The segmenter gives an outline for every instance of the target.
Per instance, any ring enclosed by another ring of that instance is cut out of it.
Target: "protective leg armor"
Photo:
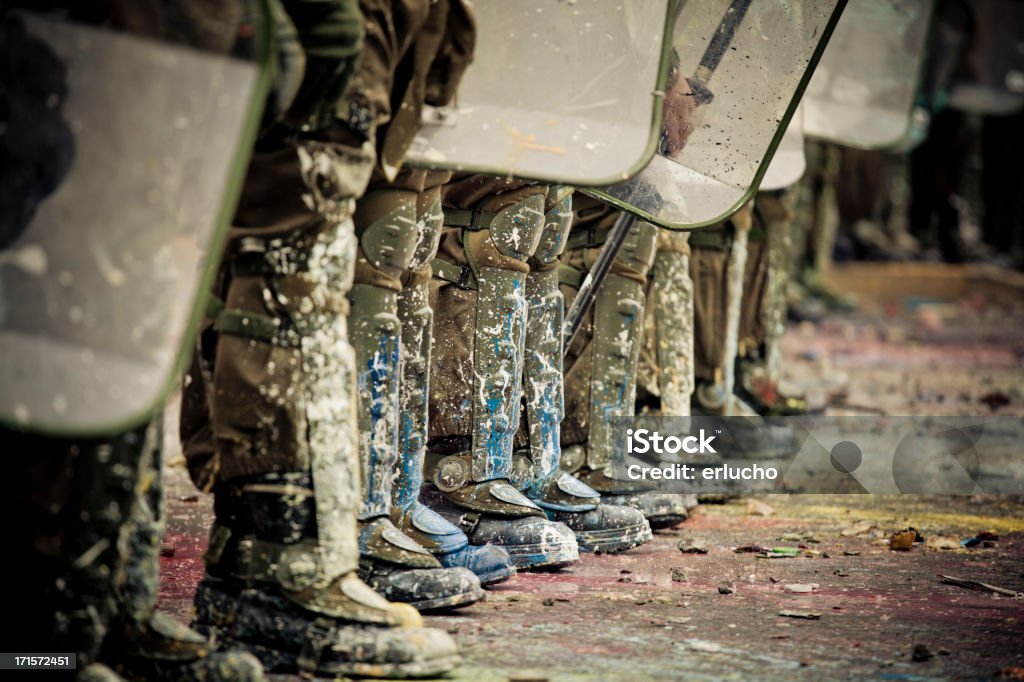
[[[475,325],[472,351],[473,373],[469,442],[456,452],[431,452],[429,456],[434,488],[426,493],[425,501],[443,516],[464,528],[472,544],[494,544],[506,548],[517,568],[561,565],[578,559],[578,545],[570,529],[546,519],[543,510],[509,482],[513,475],[513,441],[520,422],[520,391],[526,338],[528,258],[535,252],[544,231],[544,195],[534,194],[490,213],[487,202],[475,211],[448,211],[445,215],[446,225],[461,228],[466,267],[435,260],[434,274],[464,289],[476,290]]]
[[[399,394],[399,454],[393,485],[391,519],[399,529],[433,554],[445,568],[464,567],[474,572],[483,585],[506,581],[515,571],[507,552],[494,545],[471,545],[464,532],[418,500],[422,484],[428,425],[429,383],[433,313],[429,307],[428,288],[431,276],[430,263],[436,255],[443,224],[439,186],[420,193],[417,200],[419,239],[398,297],[398,316],[401,322],[401,374]]]
[[[694,365],[693,336],[694,314],[694,286],[689,274],[689,260],[688,233],[665,233],[659,235],[659,245],[651,275],[657,292],[654,308],[655,327],[652,340],[656,345],[655,350],[658,366],[657,380],[661,413],[668,416],[689,416],[691,398],[694,388]]]
[[[622,454],[616,451],[612,418],[631,416],[634,412],[637,377],[645,302],[644,285],[655,256],[657,230],[652,224],[637,222],[630,232],[595,300],[593,315],[587,422],[589,429],[586,443],[567,447],[562,458],[562,468],[572,473],[599,492],[604,503],[634,507],[645,516],[652,527],[670,526],[685,520],[687,513],[687,496],[648,492],[648,487],[612,477],[612,466]],[[589,248],[601,245],[586,234],[586,241],[579,245]]]
[[[400,357],[402,331],[398,306],[402,275],[410,268],[425,229],[417,217],[417,192],[388,189],[372,192],[360,201],[356,216],[359,251],[354,285],[350,294],[352,338],[356,353],[362,499],[358,515],[360,526],[361,577],[390,600],[411,603],[422,611],[465,606],[484,597],[478,577],[466,567],[445,568],[428,550],[397,528],[391,518],[393,482],[399,467],[399,394],[402,370]]]
[[[562,329],[564,302],[558,279],[558,256],[563,252],[572,220],[572,188],[553,186],[549,190],[546,206],[546,222],[540,245],[530,262],[531,270],[527,277],[528,324],[525,342],[524,383],[523,395],[526,409],[529,445],[525,455],[517,455],[513,483],[546,512],[549,519],[563,522],[574,531],[581,550],[611,552],[632,548],[650,539],[650,528],[642,515],[629,508],[602,505],[600,494],[578,479],[561,470],[560,426],[564,413],[564,389],[562,371]]]

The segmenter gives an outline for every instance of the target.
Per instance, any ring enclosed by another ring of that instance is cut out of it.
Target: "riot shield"
[[[0,250],[0,421],[36,431],[75,436],[120,431],[148,417],[177,377],[182,355],[198,320],[200,292],[205,292],[230,219],[267,91],[269,30],[263,8],[247,2],[190,3],[188,24],[173,2],[162,2],[155,13],[139,12],[131,29],[113,30],[26,11],[6,13],[3,17],[2,84],[7,112],[5,136],[0,136],[3,217]]]
[[[477,2],[478,49],[460,84],[453,107],[425,109],[421,128],[405,160],[410,165],[521,177],[575,185],[598,185],[619,181],[639,171],[653,155],[659,133],[663,82],[668,66],[669,18],[674,0],[532,0],[528,2]]]
[[[862,0],[849,4],[807,89],[803,102],[805,111],[804,132],[809,137],[864,149],[888,148],[900,144],[910,131],[912,110],[922,67],[934,0]]]
[[[1024,103],[1024,4],[1016,0],[977,0],[972,3],[974,28],[962,75],[954,85],[950,97],[950,107],[968,112],[985,115],[1008,115],[1020,110]]]
[[[759,191],[769,191],[785,189],[796,183],[803,175],[806,169],[806,160],[804,152],[803,117],[802,107],[798,107],[788,125],[759,186]]]
[[[642,172],[625,183],[584,191],[666,229],[691,229],[718,223],[740,208],[757,190],[814,66],[837,21],[845,0],[689,0],[682,4],[674,29],[675,87],[693,101],[691,106],[680,108],[675,117],[676,125],[689,133],[670,139],[678,131],[666,126],[662,148]]]

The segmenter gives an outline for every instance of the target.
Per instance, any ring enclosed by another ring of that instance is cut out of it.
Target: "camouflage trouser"
[[[463,0],[403,0],[396,2],[360,0],[366,35],[358,65],[338,114],[350,117],[324,137],[337,143],[313,144],[267,138],[256,146],[231,234],[231,243],[213,293],[231,309],[263,314],[275,306],[268,277],[250,268],[242,276],[231,260],[245,240],[285,240],[287,249],[301,261],[320,235],[334,227],[323,204],[362,195],[373,163],[394,173],[417,128],[422,103],[443,103],[451,96],[472,51],[475,35],[471,10]],[[214,310],[205,324],[184,388],[181,435],[190,471],[198,487],[209,490],[217,480],[274,472],[297,472],[309,469],[305,416],[298,397],[302,355],[296,344],[263,343],[216,328]],[[403,79],[394,78],[401,62],[412,71]],[[278,294],[301,298],[310,292],[290,290]],[[321,26],[321,44],[330,39],[329,27]],[[310,185],[332,175],[337,176],[324,186]],[[350,281],[335,293],[344,298]],[[348,246],[355,257],[355,242]]]
[[[12,650],[76,652],[80,668],[96,659],[109,634],[121,634],[148,621],[156,607],[159,546],[163,532],[160,445],[162,419],[156,418],[150,423],[111,437],[72,439],[45,437],[4,430],[2,436],[10,451],[14,465],[5,478],[10,489],[4,494],[8,510],[12,540],[6,580],[8,603],[23,603],[27,594],[34,600],[32,607],[4,620],[4,640]]]
[[[727,348],[725,343],[728,312],[728,275],[734,225],[729,221],[719,226],[691,234],[690,241],[691,252],[690,269],[695,295],[694,346],[694,372],[697,381],[714,382],[721,381],[725,368]],[[738,354],[744,355],[747,349],[756,348],[762,343],[765,333],[763,302],[767,278],[767,252],[764,239],[764,231],[756,222],[749,234],[743,278],[738,331]]]
[[[637,411],[676,416],[688,416],[694,386],[694,287],[689,270],[691,254],[689,243],[690,233],[674,233],[663,230],[658,235],[656,256],[645,290],[644,322],[637,376]]]
[[[326,314],[343,315],[347,309],[343,298],[351,281],[341,281],[330,300],[313,301],[311,289],[300,273],[288,274],[289,268],[301,269],[319,237],[336,227],[327,214],[306,206],[306,202],[332,202],[311,189],[310,178],[325,166],[330,173],[350,169],[349,185],[361,185],[356,173],[368,174],[368,156],[355,149],[340,146],[315,148],[315,156],[286,144],[264,144],[255,151],[236,217],[232,237],[214,288],[214,303],[198,340],[191,367],[184,381],[181,420],[182,447],[193,479],[201,489],[210,490],[217,481],[273,472],[304,472],[310,469],[308,430],[302,393],[304,375],[302,345],[294,329],[288,329],[284,322],[306,305],[324,310]],[[276,252],[289,254],[294,263],[283,263],[281,273],[271,272],[265,257],[268,244],[275,244]],[[354,249],[350,222],[347,243],[340,245],[350,252]]]
[[[813,270],[822,271],[831,261],[831,254],[838,223],[838,213],[836,207],[836,188],[840,162],[840,150],[835,145],[807,140],[805,144],[807,170],[796,185],[791,189],[793,218],[790,222],[790,235],[792,247],[789,257],[789,270],[801,281],[806,271]]]

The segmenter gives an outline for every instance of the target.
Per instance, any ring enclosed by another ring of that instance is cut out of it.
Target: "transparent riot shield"
[[[774,153],[758,189],[762,191],[772,191],[786,188],[796,183],[803,175],[806,169],[806,160],[804,150],[803,119],[802,107],[798,107],[790,121],[777,148]]]
[[[528,178],[575,185],[598,185],[619,181],[639,171],[653,155],[659,134],[662,96],[660,90],[668,64],[670,6],[677,0],[532,0],[528,2],[477,2],[478,44],[473,61],[462,79],[453,107],[425,109],[422,126],[406,158],[407,164]]]
[[[3,15],[4,46],[0,52],[7,121],[0,143],[3,214],[0,257],[0,422],[61,435],[84,435],[121,430],[149,416],[176,378],[182,355],[198,319],[198,307],[230,219],[267,90],[268,28],[262,8],[255,16],[256,3],[210,3],[222,11],[197,27],[181,22],[172,2],[163,2],[151,22],[134,32],[107,29],[29,12],[11,12]],[[205,8],[192,3],[190,19],[203,20]]]
[[[660,151],[641,173],[624,183],[583,191],[667,229],[691,229],[718,223],[740,208],[756,192],[800,98],[810,74],[842,10],[845,0],[687,0],[681,6],[674,30],[675,72],[669,75],[669,103],[677,96],[674,115],[668,116]]]
[[[976,0],[969,5],[973,11],[973,33],[961,76],[955,84],[950,95],[950,106],[960,110],[983,115],[1009,115],[1024,107],[1024,4],[1018,0]]]
[[[912,111],[922,67],[934,0],[859,0],[848,5],[804,95],[804,131],[807,136],[848,146],[867,149],[889,148],[900,144],[910,132]]]

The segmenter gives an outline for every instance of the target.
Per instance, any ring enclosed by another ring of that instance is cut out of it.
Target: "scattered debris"
[[[796,583],[792,584],[788,584],[784,585],[785,591],[792,593],[811,593],[820,586],[816,583]]]
[[[889,549],[896,551],[910,551],[919,536],[916,530],[911,528],[895,533],[889,538]]]
[[[835,575],[839,577],[847,577],[850,575],[848,572],[844,571],[841,569],[837,569],[832,573]]]
[[[812,535],[804,533],[787,533],[778,538],[778,540],[787,542],[808,543],[817,544],[821,542],[818,538]]]
[[[801,552],[800,548],[782,547],[774,547],[767,551],[757,555],[757,558],[765,558],[769,559],[782,558],[791,558],[800,556]]]
[[[758,545],[752,544],[740,546],[734,549],[734,553],[768,553],[772,550]]]
[[[723,651],[723,647],[717,643],[703,640],[691,639],[686,642],[690,649],[700,652],[711,653],[719,653]]]
[[[746,510],[747,515],[760,516],[771,516],[775,514],[774,508],[767,504],[756,500],[748,500]]]
[[[671,580],[674,582],[686,582],[687,578],[684,571],[681,567],[672,567],[670,570]]]
[[[982,531],[972,538],[965,539],[959,542],[959,547],[968,548],[973,548],[979,545],[987,548],[994,546],[994,541],[1000,539],[998,535],[990,531]]]
[[[861,555],[861,551],[856,551],[844,550],[843,553],[844,556],[857,556]]]
[[[188,494],[186,495],[182,495],[178,497],[178,500],[185,503],[194,503],[199,501],[199,496],[196,494]]]
[[[994,412],[1000,408],[1010,404],[1011,400],[1010,396],[1000,391],[993,391],[981,396],[978,400],[979,402],[986,405],[990,410]]]
[[[912,651],[911,659],[915,662],[926,662],[935,656],[928,647],[924,644],[915,644]]]
[[[1008,589],[976,581],[970,580],[944,575],[939,575],[942,583],[949,584],[964,588],[985,591],[1011,597],[1018,599],[1024,599],[1024,593],[1018,592]]]
[[[733,586],[727,583],[720,583],[718,586],[718,590],[719,594],[725,595],[734,593],[734,589]]]
[[[176,550],[175,545],[166,543],[162,543],[160,547],[159,553],[161,557],[165,557],[167,558],[174,557]]]
[[[954,538],[939,536],[931,536],[925,541],[924,546],[929,549],[936,550],[955,550],[960,548],[962,543]]]
[[[707,544],[701,540],[693,539],[685,539],[678,542],[677,546],[679,551],[685,554],[707,554],[708,552]]]
[[[853,537],[863,535],[868,533],[875,529],[876,525],[874,523],[865,521],[843,529],[840,534],[844,537]]]
[[[811,612],[795,611],[783,610],[778,613],[779,616],[800,619],[816,620],[820,619],[822,614],[817,612]]]

